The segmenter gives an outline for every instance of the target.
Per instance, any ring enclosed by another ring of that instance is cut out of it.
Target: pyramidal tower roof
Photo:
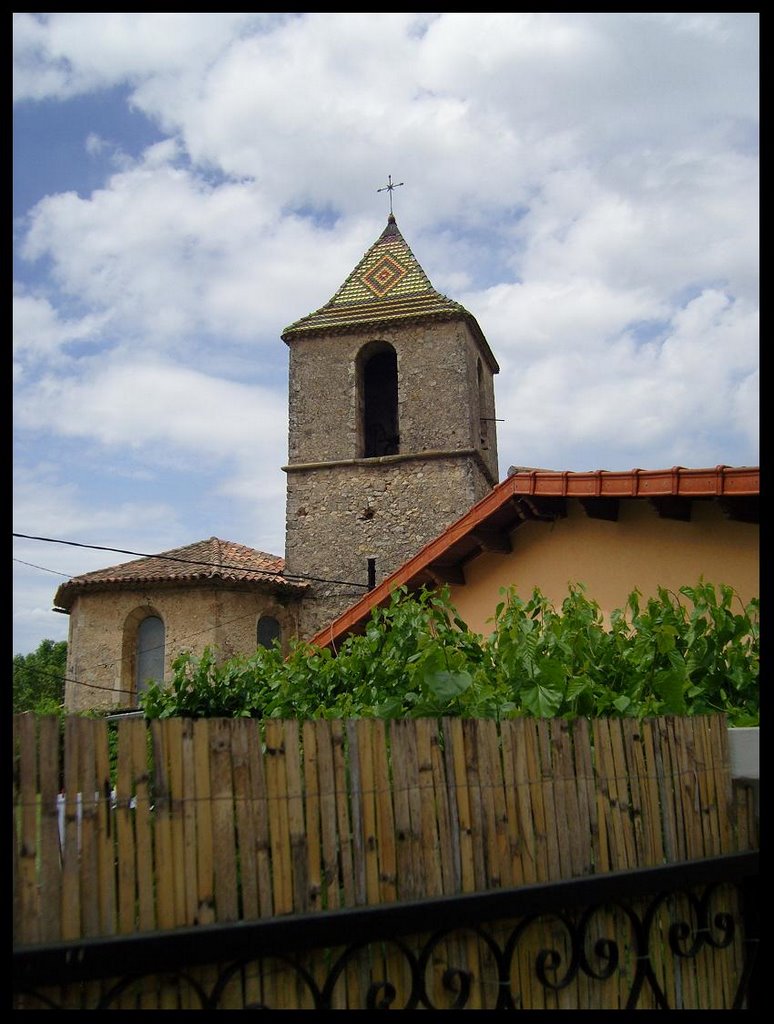
[[[499,369],[475,318],[461,305],[436,291],[400,232],[394,215],[390,213],[386,228],[330,300],[318,310],[294,322],[283,330],[282,337],[286,342],[296,336],[428,320],[444,320],[464,318],[475,334],[495,372]]]

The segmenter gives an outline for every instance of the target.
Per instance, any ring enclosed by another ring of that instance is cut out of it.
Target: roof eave
[[[457,319],[464,320],[474,336],[493,374],[499,373],[499,365],[475,317],[462,306],[458,309],[440,310],[427,313],[417,313],[409,312],[404,315],[382,316],[372,316],[356,322],[329,324],[322,323],[305,326],[303,320],[289,326],[281,333],[281,339],[288,345],[297,337],[312,338],[327,335],[357,334],[367,329],[392,326],[397,324],[406,325],[434,322],[445,322]]]
[[[297,593],[300,598],[310,587],[307,582],[276,579],[238,579],[214,575],[195,576],[164,579],[142,578],[84,581],[73,580],[61,584],[54,596],[55,610],[69,614],[75,599],[83,595],[126,590],[171,589],[177,588],[190,589],[207,585],[219,589],[230,588],[242,591],[264,591],[288,593]]]

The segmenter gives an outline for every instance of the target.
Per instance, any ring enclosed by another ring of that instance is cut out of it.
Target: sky
[[[759,19],[757,13],[657,13],[258,13],[15,13],[13,17],[13,533],[13,595],[13,654],[33,652],[43,639],[67,640],[68,617],[52,611],[55,589],[66,579],[135,557],[175,548],[214,536],[283,556],[288,356],[282,329],[327,302],[387,225],[390,178],[397,226],[436,290],[461,303],[476,317],[501,367],[495,381],[501,480],[513,464],[572,471],[758,464]]]

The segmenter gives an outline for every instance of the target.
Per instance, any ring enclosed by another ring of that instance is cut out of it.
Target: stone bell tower
[[[289,456],[287,465],[286,572],[310,577],[310,590],[301,610],[300,635],[308,638],[365,593],[368,585],[382,580],[489,492],[498,480],[493,375],[500,369],[475,318],[461,305],[436,292],[399,231],[391,212],[386,227],[327,305],[288,326],[281,336],[289,348]]]

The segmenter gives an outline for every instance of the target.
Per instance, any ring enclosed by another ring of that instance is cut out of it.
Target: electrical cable
[[[30,535],[14,532],[13,536],[18,538],[128,554],[146,558],[162,558],[166,560],[197,565],[205,565],[211,568],[232,569],[271,576],[286,575],[269,570],[249,569],[224,563],[218,564],[201,560],[187,559],[182,557],[143,553],[116,548]],[[92,689],[103,690],[114,693],[130,693],[134,691],[89,682],[64,675],[62,681]],[[289,579],[304,579],[345,586],[354,586],[368,589],[368,584],[309,576],[294,575],[285,577]],[[188,642],[200,635],[210,632],[213,627],[207,627],[174,639],[175,646]],[[76,578],[52,569],[14,558],[16,562],[69,579]],[[254,616],[256,612],[252,611],[218,624],[222,627]],[[27,669],[36,674],[57,678],[61,677],[52,673],[47,673],[37,669]],[[98,670],[104,670],[118,665],[119,661],[101,664]],[[164,648],[174,641],[170,640],[165,642]],[[357,597],[358,593],[353,593],[351,597]]]
[[[194,565],[205,565],[213,569],[231,569],[238,571],[273,577],[281,577],[289,582],[294,580],[309,581],[346,586],[354,586],[368,590],[368,584],[354,581],[320,577],[304,574],[288,574],[283,571],[266,570],[222,563],[215,563],[208,561],[185,558],[164,553],[145,553],[107,546],[95,545],[52,538],[30,535],[13,532],[13,537],[90,549],[107,551],[117,553],[122,553],[142,558],[154,558]]]

